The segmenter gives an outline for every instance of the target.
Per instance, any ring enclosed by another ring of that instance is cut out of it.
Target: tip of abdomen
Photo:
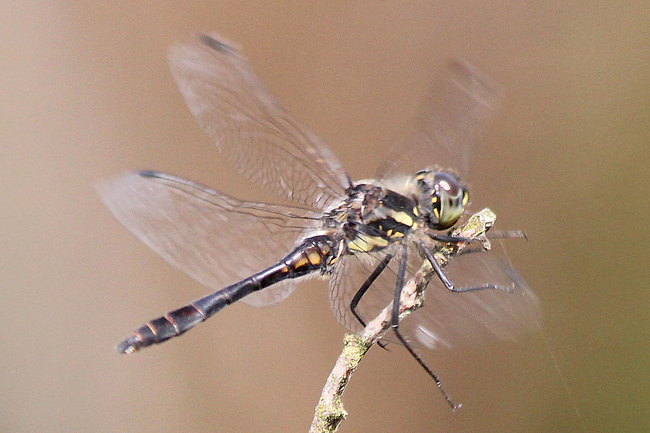
[[[142,342],[136,335],[130,335],[130,336],[116,345],[115,348],[117,352],[125,354],[129,354],[139,350]]]

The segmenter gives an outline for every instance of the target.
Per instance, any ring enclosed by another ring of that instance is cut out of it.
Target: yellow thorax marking
[[[372,236],[367,235],[362,233],[358,233],[353,239],[348,239],[348,248],[355,251],[362,252],[369,252],[377,248],[382,248],[388,246],[388,241],[380,237]]]
[[[401,211],[397,212],[391,212],[390,215],[396,222],[400,223],[409,227],[413,226],[413,218],[405,212],[404,211]]]

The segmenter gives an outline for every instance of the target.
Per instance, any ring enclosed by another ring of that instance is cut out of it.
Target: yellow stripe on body
[[[397,222],[407,226],[410,227],[413,225],[413,219],[410,215],[403,211],[399,211],[397,212],[393,211],[388,213],[389,217],[390,216]]]
[[[320,264],[322,259],[320,254],[316,251],[312,251],[307,254],[307,257],[310,263],[314,266],[316,266]]]
[[[362,233],[358,233],[354,238],[347,241],[348,249],[359,252],[368,252],[372,251],[376,248],[383,248],[388,245],[388,241],[380,237],[367,235]]]

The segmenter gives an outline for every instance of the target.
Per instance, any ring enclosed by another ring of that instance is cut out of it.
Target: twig
[[[310,433],[328,433],[335,432],[340,424],[348,416],[342,405],[341,398],[352,375],[368,350],[384,335],[391,325],[392,301],[380,314],[367,325],[361,335],[351,334],[346,334],[344,338],[344,347],[323,389],[310,429]],[[401,294],[399,313],[400,321],[413,311],[420,307],[424,300],[424,291],[429,281],[433,275],[433,271],[429,262],[425,260],[422,266],[416,273],[405,285]],[[453,233],[456,236],[471,240],[479,238],[484,243],[483,247],[489,250],[489,242],[483,236],[494,224],[496,216],[490,209],[486,208],[470,217],[467,222]],[[469,243],[462,242],[454,245],[448,244],[441,247],[434,255],[442,266],[446,265],[452,256],[459,253]]]

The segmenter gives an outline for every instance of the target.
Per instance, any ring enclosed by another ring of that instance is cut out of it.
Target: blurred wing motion
[[[337,158],[317,137],[299,123],[280,106],[253,72],[244,57],[231,47],[209,36],[202,35],[191,41],[173,46],[169,55],[171,70],[190,109],[208,136],[216,143],[218,150],[228,158],[236,170],[252,181],[279,195],[318,209],[325,208],[344,193],[350,182]]]
[[[100,192],[103,200],[118,220],[141,240],[167,261],[206,286],[216,290],[243,279],[275,263],[281,255],[295,247],[303,232],[317,224],[319,215],[306,209],[239,201],[226,195],[182,179],[156,172],[127,173],[100,186]],[[286,280],[278,284],[247,296],[242,302],[257,306],[280,302],[292,292],[296,280]]]
[[[500,98],[500,93],[495,83],[471,65],[463,60],[457,60],[450,63],[429,93],[412,127],[404,132],[394,144],[384,162],[378,171],[378,178],[384,178],[400,174],[411,174],[428,167],[435,167],[451,170],[461,175],[467,181],[469,164],[478,135],[490,112],[494,110]]]

